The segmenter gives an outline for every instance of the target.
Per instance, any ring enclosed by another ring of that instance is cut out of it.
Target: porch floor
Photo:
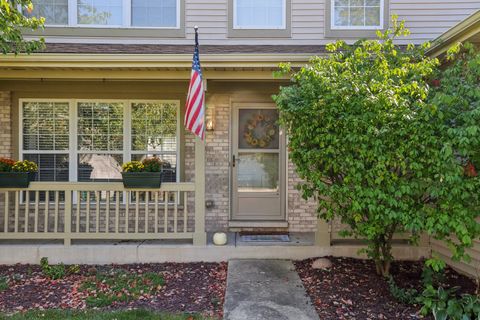
[[[228,242],[224,247],[251,246],[312,246],[314,243],[315,233],[290,233],[290,242],[272,241],[244,242],[241,238],[238,232],[233,232],[227,233]],[[173,246],[192,245],[192,240],[184,239],[160,239],[158,240],[72,240],[72,245],[88,245],[141,246]],[[63,245],[63,240],[0,240],[0,248],[4,245]],[[213,233],[207,233],[207,246],[215,246],[212,241]]]

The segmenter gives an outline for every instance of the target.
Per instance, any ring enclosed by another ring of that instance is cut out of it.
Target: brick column
[[[11,97],[9,91],[0,91],[0,157],[13,157],[12,137],[13,139],[12,132]]]

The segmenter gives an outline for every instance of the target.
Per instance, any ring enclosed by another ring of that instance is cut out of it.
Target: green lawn
[[[76,311],[50,310],[46,311],[30,311],[26,313],[19,313],[9,316],[0,313],[0,320],[34,320],[38,319],[59,320],[63,319],[82,320],[131,320],[135,319],[148,320],[206,320],[208,319],[198,315],[178,314],[171,314],[159,313],[143,310],[119,311]]]

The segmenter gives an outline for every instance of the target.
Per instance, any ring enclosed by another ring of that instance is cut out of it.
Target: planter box
[[[162,172],[122,172],[123,183],[125,188],[160,188],[162,179]]]
[[[26,172],[0,172],[0,188],[28,188],[30,181],[35,180],[36,172],[24,173]]]

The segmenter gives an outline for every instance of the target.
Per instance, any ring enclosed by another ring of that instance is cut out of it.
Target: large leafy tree
[[[33,6],[31,0],[0,0],[0,49],[3,54],[12,53],[30,53],[38,50],[43,47],[43,39],[33,40],[27,40],[23,38],[22,31],[24,29],[29,29],[34,30],[43,26],[44,18],[31,17],[27,14],[33,10]]]
[[[329,220],[338,217],[351,228],[345,232],[368,241],[367,254],[375,260],[378,274],[388,275],[392,258],[392,240],[396,232],[410,232],[415,243],[421,233],[426,232],[440,239],[448,239],[453,232],[460,240],[449,242],[457,257],[461,255],[464,249],[480,231],[474,219],[480,213],[472,208],[480,202],[474,191],[475,178],[465,177],[461,159],[455,152],[457,144],[444,132],[451,123],[437,105],[429,103],[430,89],[429,82],[437,70],[438,60],[425,57],[424,50],[429,46],[398,48],[394,42],[395,38],[409,34],[403,23],[394,18],[392,29],[378,34],[379,40],[362,40],[351,46],[342,41],[326,46],[330,53],[327,57],[313,57],[308,65],[297,71],[291,70],[288,64],[282,66],[282,71],[291,75],[291,85],[282,88],[274,98],[280,110],[281,123],[288,129],[290,154],[299,175],[305,181],[299,185],[305,198],[314,197],[318,202],[318,212],[321,218]]]

